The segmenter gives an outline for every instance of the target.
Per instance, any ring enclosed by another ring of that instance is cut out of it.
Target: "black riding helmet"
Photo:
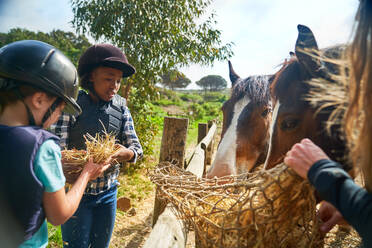
[[[79,60],[78,67],[78,74],[81,79],[88,74],[94,69],[100,66],[109,67],[117,69],[123,72],[123,78],[128,77],[135,73],[135,69],[128,61],[125,54],[118,48],[110,44],[98,44],[90,47],[82,54]],[[86,89],[91,89],[86,83],[81,80],[82,87]]]
[[[76,102],[78,90],[78,79],[76,69],[72,63],[64,54],[54,47],[44,42],[33,40],[23,40],[8,44],[0,48],[0,79],[0,89],[17,87],[17,84],[25,84],[42,90],[56,96],[64,101],[66,105],[64,112],[75,114],[81,114],[81,108]]]

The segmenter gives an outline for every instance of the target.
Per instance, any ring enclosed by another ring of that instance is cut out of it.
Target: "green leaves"
[[[76,36],[73,32],[67,32],[60,30],[54,30],[49,33],[37,32],[38,33],[24,29],[19,28],[15,28],[6,33],[0,33],[0,47],[4,45],[15,41],[28,39],[35,40],[39,40],[50,44],[54,46],[60,50],[77,66],[78,61],[81,54],[91,45],[86,37],[83,35]]]
[[[160,127],[151,122],[152,111],[146,107],[147,102],[155,99],[157,95],[156,83],[161,82],[161,76],[176,68],[180,68],[192,64],[212,65],[215,60],[226,60],[233,55],[231,48],[232,43],[222,44],[220,31],[214,27],[216,23],[214,14],[203,16],[213,0],[77,0],[71,0],[74,17],[72,24],[78,32],[90,35],[97,40],[113,43],[124,51],[130,63],[135,66],[137,72],[125,81],[125,96],[130,90],[129,101],[131,111],[135,120],[136,129],[146,153],[151,151],[151,147],[154,136]],[[180,85],[187,85],[189,81],[183,80]]]
[[[175,88],[186,88],[191,82],[191,80],[187,78],[184,74],[178,71],[173,69],[174,70],[171,70],[167,73],[161,76],[161,84],[173,90]]]
[[[73,24],[77,31],[90,33],[94,38],[108,41],[122,48],[125,52],[130,63],[136,67],[137,71],[133,86],[139,89],[146,89],[158,81],[154,80],[171,69],[185,66],[195,63],[206,65],[210,65],[216,60],[225,60],[232,56],[231,43],[221,44],[220,31],[214,27],[215,22],[213,12],[208,18],[203,16],[212,1],[208,0],[114,0],[96,1],[86,0],[71,0],[74,16]],[[202,16],[205,21],[201,21]]]

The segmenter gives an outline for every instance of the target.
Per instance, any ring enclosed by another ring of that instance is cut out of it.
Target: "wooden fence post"
[[[182,219],[179,219],[174,212],[174,210],[170,203],[168,203],[163,213],[159,217],[143,247],[144,248],[185,248],[187,240],[187,236],[193,235],[192,233],[188,234],[186,233],[187,229]],[[215,123],[213,123],[209,130],[207,135],[199,142],[195,149],[186,169],[186,171],[192,172],[194,174],[200,179],[205,171],[204,163],[205,159],[205,152],[207,148],[210,144],[212,140],[216,133],[217,127]],[[196,247],[198,247],[198,238],[197,236],[195,242]]]
[[[185,152],[186,142],[188,123],[188,119],[183,118],[165,117],[164,120],[163,134],[162,139],[160,153],[159,163],[167,161],[170,162],[173,160],[177,160],[178,166],[183,167],[185,156]],[[154,226],[159,216],[164,210],[167,203],[158,199],[158,189],[156,190],[155,199],[153,217],[152,226]]]
[[[208,124],[204,123],[198,123],[198,137],[197,144],[199,144],[202,139],[207,135],[208,131]]]
[[[207,135],[208,131],[208,124],[204,123],[199,123],[198,126],[198,139],[197,143],[199,144],[206,135]],[[207,164],[206,156],[207,154],[205,149],[204,152],[204,168],[205,168]]]

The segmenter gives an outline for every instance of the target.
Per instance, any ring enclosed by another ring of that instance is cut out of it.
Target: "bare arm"
[[[74,213],[77,209],[87,184],[89,181],[94,179],[100,175],[104,171],[110,166],[108,165],[102,165],[94,164],[91,159],[85,166],[81,174],[77,180],[67,194],[65,193],[65,189],[63,188],[55,192],[44,192],[43,197],[43,204],[47,219],[51,224],[56,225],[60,225],[66,222]]]

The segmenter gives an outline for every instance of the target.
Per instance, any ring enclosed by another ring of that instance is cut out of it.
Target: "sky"
[[[350,40],[354,18],[359,0],[314,0],[310,1],[304,0],[214,0],[208,9],[208,13],[215,12],[217,23],[215,27],[221,31],[221,38],[223,43],[234,42],[232,49],[234,54],[230,59],[235,71],[243,78],[253,75],[264,74],[271,74],[277,71],[281,62],[289,56],[289,52],[294,50],[294,46],[297,36],[297,24],[307,25],[313,32],[320,48],[347,42]],[[74,31],[70,22],[73,16],[69,0],[0,0],[0,32],[8,32],[11,28],[20,27],[35,31],[49,32],[56,28],[67,31]],[[208,75],[221,75],[230,85],[227,61],[216,61],[212,67],[203,67],[195,65],[180,69],[193,83],[187,88],[196,88],[195,82]]]

